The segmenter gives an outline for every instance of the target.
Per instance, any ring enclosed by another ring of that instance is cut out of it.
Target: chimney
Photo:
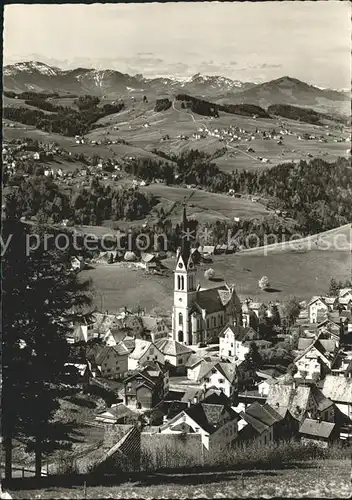
[[[196,396],[198,395],[194,396],[193,403],[196,404],[198,403],[198,396]]]
[[[167,423],[167,415],[164,415],[163,418],[163,424]]]
[[[188,400],[187,403],[187,407],[191,407],[191,400]]]

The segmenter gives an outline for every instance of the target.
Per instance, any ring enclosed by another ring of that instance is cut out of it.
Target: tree
[[[283,312],[287,319],[289,325],[293,325],[298,317],[300,313],[301,307],[297,298],[295,297],[291,297],[285,301],[283,305]]]
[[[269,288],[270,286],[269,280],[267,276],[263,276],[259,281],[258,284],[261,289],[263,291]]]
[[[297,366],[293,363],[292,363],[288,366],[287,371],[287,373],[293,377],[294,377],[294,376],[298,371]]]
[[[215,272],[213,268],[211,268],[207,269],[204,273],[204,277],[209,280],[212,280],[215,274]]]
[[[329,287],[329,296],[334,297],[338,296],[339,294],[340,287],[338,282],[333,278],[330,280]]]
[[[32,232],[28,227],[14,220],[11,213],[7,213],[6,218],[3,222],[2,235],[5,241],[12,234],[11,243],[2,259],[2,273],[3,300],[2,305],[3,337],[2,368],[3,380],[2,395],[7,405],[3,405],[2,420],[2,432],[5,451],[5,477],[10,480],[12,467],[12,441],[16,436],[25,440],[29,450],[35,452],[36,477],[40,479],[42,454],[55,445],[51,419],[58,406],[57,398],[63,383],[67,381],[68,374],[65,365],[68,355],[68,346],[66,337],[70,330],[70,323],[82,307],[90,306],[89,282],[79,282],[76,274],[69,271],[68,259],[63,251],[55,249],[53,240],[51,247],[45,248],[42,228],[36,228],[39,244],[37,249],[28,253],[28,237]]]
[[[278,307],[276,304],[272,304],[270,308],[271,316],[271,320],[273,325],[275,325],[279,326],[281,323],[281,319]]]
[[[261,358],[257,344],[255,342],[251,342],[250,344],[248,353],[245,355],[247,363],[254,369],[256,369],[260,366],[261,360],[262,362]]]

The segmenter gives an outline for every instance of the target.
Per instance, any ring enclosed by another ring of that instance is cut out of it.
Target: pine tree
[[[12,440],[16,437],[24,437],[30,450],[35,450],[36,477],[41,478],[41,464],[43,452],[53,444],[53,439],[51,419],[58,406],[56,400],[67,375],[65,364],[68,358],[68,347],[66,336],[70,329],[70,323],[78,312],[92,303],[89,294],[90,282],[78,282],[76,274],[69,271],[68,259],[63,251],[55,249],[53,239],[50,248],[45,248],[43,234],[44,228],[36,228],[40,241],[39,248],[28,253],[28,237],[31,231],[23,224],[8,218],[3,222],[3,238],[6,242],[8,235],[13,235],[10,244],[2,259],[3,313],[3,381],[2,394],[3,398],[2,431],[5,454],[5,477],[10,480],[12,465]]]

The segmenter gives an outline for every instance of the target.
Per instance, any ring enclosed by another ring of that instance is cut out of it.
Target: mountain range
[[[288,104],[302,106],[308,106],[321,111],[337,112],[350,115],[350,95],[346,92],[319,88],[287,76],[261,84],[239,81],[220,76],[206,76],[198,74],[185,80],[163,77],[148,79],[140,75],[133,76],[114,70],[98,70],[83,68],[65,70],[39,62],[31,61],[5,66],[3,70],[3,89],[18,92],[30,91],[39,92],[56,92],[62,94],[69,93],[79,95],[89,94],[107,98],[112,98],[139,93],[151,93],[161,96],[181,92],[200,97],[208,97],[222,104],[229,103],[248,103],[255,104],[265,107],[271,104]]]

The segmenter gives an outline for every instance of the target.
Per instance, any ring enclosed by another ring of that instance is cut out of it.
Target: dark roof
[[[316,437],[329,438],[331,434],[335,427],[335,424],[330,422],[325,421],[321,421],[310,419],[305,419],[302,424],[299,430],[300,433],[303,434]]]
[[[233,420],[237,417],[237,413],[230,407],[223,405],[219,405],[200,403],[199,404],[191,406],[184,411],[201,427],[210,434],[214,432],[219,428],[220,422],[224,413],[228,413],[229,418]]]
[[[207,313],[213,313],[219,311],[223,311],[224,307],[221,301],[217,288],[211,288],[213,289],[198,290],[196,298],[196,302],[200,308],[206,310]]]

